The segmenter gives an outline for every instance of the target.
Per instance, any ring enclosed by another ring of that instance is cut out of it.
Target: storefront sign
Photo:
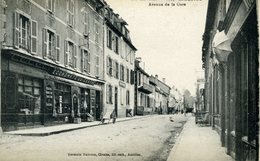
[[[53,90],[51,86],[49,85],[47,86],[46,87],[46,107],[48,110],[52,110],[53,106]]]
[[[126,84],[124,82],[120,81],[119,80],[119,84],[120,86],[125,88],[126,86]]]

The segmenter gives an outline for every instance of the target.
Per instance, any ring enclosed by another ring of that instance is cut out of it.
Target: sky
[[[181,91],[184,89],[188,89],[192,95],[195,95],[195,84],[197,77],[203,77],[201,56],[202,54],[202,36],[204,31],[205,25],[207,6],[207,0],[196,0],[192,1],[182,0],[106,0],[107,4],[127,22],[132,42],[138,50],[136,53],[136,57],[141,57],[145,70],[151,75],[157,74],[160,80],[166,77],[166,84],[171,87],[174,86]],[[175,3],[175,6],[149,6],[149,3]],[[186,6],[177,6],[177,3],[186,3]]]

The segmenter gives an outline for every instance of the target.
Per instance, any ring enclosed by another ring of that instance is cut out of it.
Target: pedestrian
[[[116,114],[114,109],[113,111],[110,115],[110,119],[112,119],[113,125],[116,121]]]

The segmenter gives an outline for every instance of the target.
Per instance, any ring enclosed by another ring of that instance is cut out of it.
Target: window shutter
[[[37,34],[38,28],[37,21],[32,21],[31,26],[31,52],[32,54],[36,54],[37,52]]]
[[[13,39],[14,43],[14,47],[19,48],[20,38],[20,28],[19,17],[19,13],[15,11],[14,16],[14,41]]]
[[[107,71],[108,76],[109,74],[109,57],[107,56],[106,64],[107,68],[106,67]]]
[[[134,84],[134,72],[135,71],[131,70],[131,84]]]
[[[90,65],[91,61],[90,60],[91,56],[90,58],[90,54],[89,51],[87,55],[88,57],[88,63],[87,68],[87,72],[90,73],[90,69],[91,67]]]
[[[85,59],[84,50],[83,49],[79,50],[81,51],[81,71],[84,72],[85,70],[85,65],[84,62],[85,64]]]
[[[74,49],[73,58],[73,68],[77,68],[77,47],[78,46],[74,45]]]
[[[55,12],[55,0],[52,0],[52,12]]]
[[[60,60],[60,36],[58,35],[56,35],[56,58],[55,58],[58,63]]]
[[[109,85],[106,85],[106,103],[109,103]]]
[[[68,48],[68,41],[65,40],[65,42],[64,40],[65,44],[64,47],[65,45],[65,49],[64,52],[65,50],[64,64],[67,65],[68,65],[69,61],[69,57]]]
[[[113,104],[113,86],[111,84],[111,104]]]
[[[43,37],[42,35],[43,41],[43,49],[42,53],[44,58],[47,57],[47,31],[44,27],[42,31]]]
[[[31,48],[31,35],[30,37],[31,33],[31,24],[29,20],[27,24],[26,23],[27,27],[27,36],[28,34],[27,39],[27,51],[30,52]]]

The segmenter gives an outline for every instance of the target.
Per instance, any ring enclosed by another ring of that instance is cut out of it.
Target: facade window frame
[[[55,0],[46,0],[46,6],[47,10],[49,13],[54,14],[55,10]]]
[[[75,23],[75,0],[67,0],[67,24],[71,27],[73,27]]]

